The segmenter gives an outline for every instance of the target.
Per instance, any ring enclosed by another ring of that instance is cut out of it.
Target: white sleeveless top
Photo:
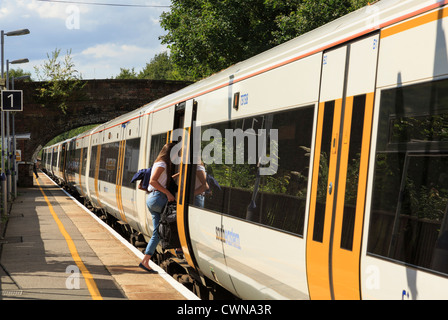
[[[159,167],[163,167],[165,169],[161,174],[159,177],[158,182],[165,188],[166,188],[167,178],[166,170],[167,166],[166,166],[165,162],[161,161],[157,162],[155,162],[152,167],[151,177],[151,179],[154,174],[155,170]],[[156,190],[150,183],[148,186],[148,191],[151,192],[151,191]]]

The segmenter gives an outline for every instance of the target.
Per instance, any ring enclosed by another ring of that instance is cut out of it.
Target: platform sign
[[[21,90],[5,90],[1,91],[1,111],[23,111],[23,91]]]

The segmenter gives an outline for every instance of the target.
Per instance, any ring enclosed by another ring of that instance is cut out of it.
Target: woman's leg
[[[160,221],[160,214],[157,212],[151,211],[151,215],[152,217],[154,230],[151,238],[147,245],[145,252],[145,257],[149,256],[148,261],[154,253],[157,246],[160,240],[158,230],[159,225]]]
[[[158,229],[160,221],[160,212],[162,212],[163,208],[167,201],[166,197],[162,192],[154,191],[148,196],[147,201],[147,205],[152,217],[153,223],[153,235],[148,243],[145,251],[145,255],[141,263],[142,263],[145,268],[150,269],[149,265],[149,261],[154,253],[157,246],[160,240]]]

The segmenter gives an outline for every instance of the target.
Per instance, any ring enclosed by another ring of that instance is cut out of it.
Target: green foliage
[[[163,80],[183,80],[187,81],[192,79],[185,76],[182,76],[177,69],[168,53],[163,51],[163,53],[157,54],[151,59],[150,63],[147,63],[144,69],[138,73],[133,69],[120,68],[121,71],[119,75],[117,75],[116,79],[140,79]]]
[[[290,1],[268,0],[265,2],[278,9],[280,13],[276,18],[277,29],[273,31],[273,44],[279,44],[317,28],[364,6],[367,5],[369,0],[294,0]]]
[[[179,73],[176,69],[170,57],[166,51],[162,53],[158,54],[152,59],[151,59],[150,63],[147,63],[145,68],[139,73],[138,78],[142,79],[165,80],[189,80],[187,79],[183,79]]]
[[[137,74],[134,69],[135,68],[130,69],[122,68],[120,68],[120,74],[115,77],[115,79],[136,79],[138,78]]]
[[[9,77],[12,82],[12,77],[17,78],[23,76],[27,76],[25,75],[31,76],[31,74],[30,72],[26,72],[22,69],[20,68],[16,68],[18,69],[10,69],[9,72]],[[25,79],[22,81],[32,81],[29,79]]]
[[[162,43],[167,44],[171,51],[171,55],[174,62],[181,71],[194,79],[198,79],[211,74],[265,50],[271,46],[269,33],[275,26],[274,16],[271,9],[266,7],[263,0],[223,0],[219,1],[203,0],[188,1],[180,0],[172,0],[171,12],[161,14],[161,25],[168,31],[167,35],[161,37]]]
[[[171,59],[180,73],[196,80],[210,75],[238,62],[246,59],[340,17],[367,4],[369,0],[217,0],[172,0],[171,12],[166,12],[161,15],[161,24],[168,33],[161,37],[162,43],[168,45],[171,51]]]
[[[65,114],[68,107],[67,103],[85,86],[85,82],[81,81],[81,76],[76,69],[71,57],[71,50],[68,51],[62,62],[59,61],[60,49],[55,49],[51,56],[47,53],[48,62],[47,60],[39,67],[35,67],[35,71],[37,76],[40,81],[46,81],[37,91],[36,95],[40,103],[44,106],[57,106]]]

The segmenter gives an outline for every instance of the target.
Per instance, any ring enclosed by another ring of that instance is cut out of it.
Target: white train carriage
[[[448,1],[422,0],[383,0],[261,54],[95,129],[90,135],[86,164],[87,195],[96,206],[104,208],[148,237],[152,234],[152,224],[145,203],[146,193],[126,184],[137,170],[151,165],[163,145],[169,140],[182,141],[179,145],[177,212],[179,236],[185,261],[191,274],[195,274],[200,286],[216,284],[243,299],[448,299],[448,162],[448,53],[447,49]],[[196,172],[202,161],[210,178],[210,191],[196,196]]]
[[[142,132],[147,129],[147,115],[144,116],[144,107],[125,115],[98,127],[88,134],[91,145],[86,163],[85,172],[86,190],[93,205],[98,208],[103,208],[118,219],[128,224],[134,229],[147,234],[144,211],[139,214],[137,207],[137,200],[136,185],[131,183],[132,176],[137,172],[139,167],[144,166],[144,158],[141,151],[146,149],[142,143],[146,143],[146,139]]]

